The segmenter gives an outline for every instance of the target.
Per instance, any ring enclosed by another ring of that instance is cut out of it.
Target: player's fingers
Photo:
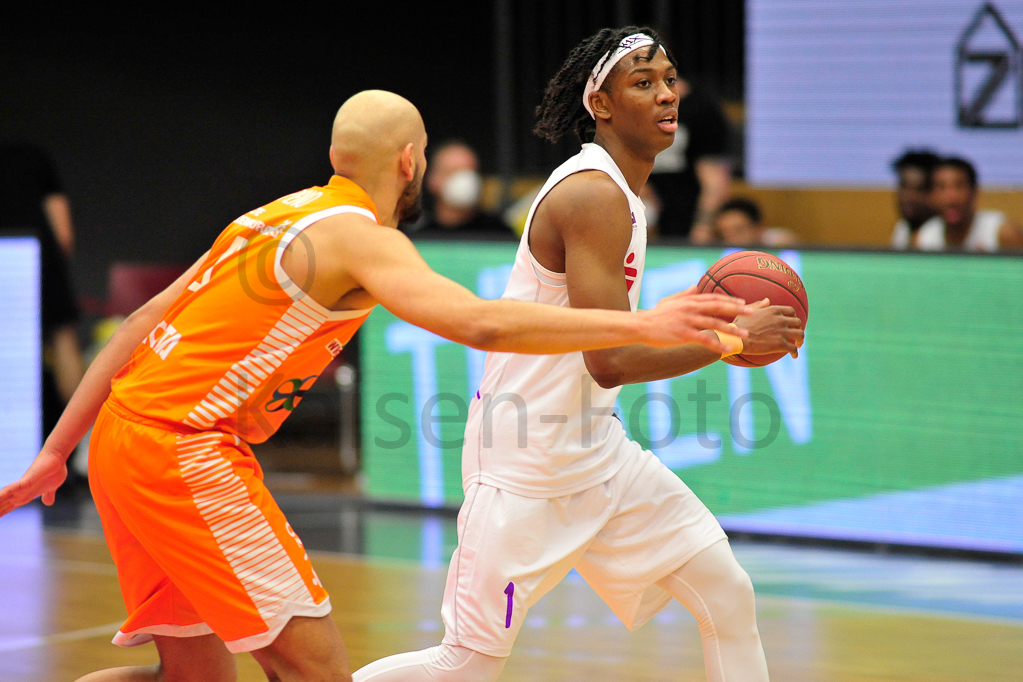
[[[714,330],[742,338],[750,336],[748,330],[734,325],[724,321],[719,318],[705,315],[694,314],[687,317],[686,322],[691,326],[703,330]]]
[[[42,498],[43,503],[47,506],[52,506],[55,501],[55,489],[43,493]]]
[[[770,302],[769,298],[764,298],[749,305],[755,309],[761,309],[770,306]]]
[[[712,294],[713,295],[700,295],[694,296],[689,299],[687,307],[692,313],[707,315],[721,315],[731,318],[752,313],[753,307],[745,304],[744,300]],[[714,298],[703,298],[706,296]]]

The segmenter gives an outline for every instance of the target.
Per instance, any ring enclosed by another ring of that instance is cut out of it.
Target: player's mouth
[[[666,133],[672,133],[676,132],[678,127],[677,120],[677,113],[673,112],[661,118],[657,123],[659,128]]]

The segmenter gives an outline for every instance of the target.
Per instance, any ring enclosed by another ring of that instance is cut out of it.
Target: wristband
[[[715,330],[710,330],[715,333],[721,343],[729,349],[721,355],[722,359],[728,357],[739,354],[743,351],[744,346],[741,338],[737,336]],[[727,325],[737,330],[737,326],[733,324]]]

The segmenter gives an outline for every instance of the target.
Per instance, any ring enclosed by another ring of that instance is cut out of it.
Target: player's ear
[[[331,164],[332,168],[336,168],[334,148],[332,144],[329,149],[329,157]]]
[[[591,108],[595,117],[606,120],[611,119],[611,114],[609,108],[609,96],[605,91],[599,90],[589,94],[589,100]]]
[[[401,153],[399,163],[399,168],[400,174],[404,176],[406,180],[411,181],[416,178],[416,162],[414,144],[410,142],[406,144]]]

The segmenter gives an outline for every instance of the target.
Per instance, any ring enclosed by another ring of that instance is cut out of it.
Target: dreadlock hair
[[[651,60],[662,45],[661,37],[652,29],[645,27],[627,26],[617,29],[605,28],[584,40],[572,50],[558,72],[549,82],[545,90],[542,102],[535,110],[537,121],[533,129],[534,134],[555,144],[564,136],[573,130],[581,142],[593,142],[597,124],[583,106],[582,97],[587,81],[593,69],[604,54],[615,49],[624,38],[637,33],[643,33],[654,41],[645,57]],[[671,52],[665,47],[666,56],[674,67],[678,65]],[[606,79],[601,89],[606,89]],[[618,69],[617,64],[611,74]]]

